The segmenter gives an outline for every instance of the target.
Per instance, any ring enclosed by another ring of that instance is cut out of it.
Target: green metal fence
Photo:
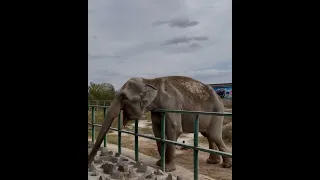
[[[121,130],[121,121],[122,123],[121,116],[122,112],[119,113],[118,120],[118,128],[109,128],[112,130],[118,131],[118,152],[121,153],[121,133],[125,133],[130,134],[135,136],[135,161],[139,161],[139,154],[138,149],[139,145],[138,140],[138,136],[158,141],[160,141],[161,145],[161,169],[165,172],[165,147],[166,143],[169,143],[188,148],[193,149],[194,153],[194,180],[198,180],[199,166],[198,153],[200,151],[217,154],[223,156],[228,157],[232,157],[232,154],[216,150],[207,149],[199,147],[198,146],[199,122],[199,115],[205,115],[228,116],[232,116],[232,113],[209,112],[197,111],[170,110],[164,109],[157,109],[152,112],[159,112],[162,114],[161,123],[161,138],[154,137],[141,134],[138,133],[138,120],[135,120],[135,128],[134,132],[123,130]],[[194,146],[189,145],[176,142],[177,141],[166,140],[165,135],[165,119],[167,113],[171,113],[196,114],[196,118],[194,121]],[[91,110],[92,114],[91,115],[92,117],[91,122],[92,123],[88,122],[92,129],[92,142],[95,142],[95,126],[100,127],[102,126],[100,124],[96,124],[95,119],[95,110],[98,108],[103,108],[104,118],[106,117],[106,111],[109,106],[92,105],[88,105],[88,110]],[[104,137],[104,147],[108,146],[107,145],[107,136]]]
[[[113,100],[88,100],[88,105],[93,105],[108,106],[111,102]]]

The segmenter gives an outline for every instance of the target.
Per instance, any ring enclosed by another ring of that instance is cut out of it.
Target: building
[[[220,97],[223,98],[232,99],[232,83],[221,83],[217,84],[209,84]]]

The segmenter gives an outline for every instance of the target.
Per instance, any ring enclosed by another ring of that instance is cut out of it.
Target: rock
[[[90,141],[88,141],[88,148],[92,148],[94,144],[95,143],[93,143]]]
[[[105,152],[101,152],[100,156],[113,156],[113,152],[112,151],[109,151]]]
[[[99,158],[99,159],[94,160],[94,163],[99,164],[103,162],[102,159]]]
[[[131,165],[135,165],[136,163],[131,161],[127,164]]]
[[[120,157],[121,153],[117,153],[116,152],[115,157]]]
[[[106,177],[105,180],[112,180],[108,177]]]
[[[129,168],[127,162],[121,162],[118,167],[118,171],[123,172],[128,172],[129,170]]]
[[[147,165],[143,164],[142,163],[140,167],[138,167],[137,172],[146,172],[148,168]]]
[[[159,169],[158,169],[153,173],[156,175],[164,175],[163,171],[162,171]]]
[[[101,147],[101,153],[107,153],[108,151],[106,147]]]
[[[120,171],[114,170],[111,174],[111,176],[110,177],[114,179],[119,179],[124,176],[123,173],[118,172]]]
[[[166,179],[167,180],[172,180],[173,179],[171,174],[169,174]]]
[[[144,178],[153,178],[153,174],[152,170],[148,169],[147,170],[143,175]]]
[[[130,167],[129,170],[128,176],[129,178],[133,178],[137,176],[138,175],[134,172],[133,167]]]
[[[89,172],[94,172],[92,171],[96,170],[95,166],[92,164],[91,164],[88,169],[89,169]]]
[[[92,148],[88,148],[88,155],[90,155],[90,153],[92,150]]]
[[[139,168],[142,164],[138,161],[137,161],[133,167],[135,168]]]
[[[186,180],[181,176],[177,176],[177,180]]]
[[[116,166],[114,164],[108,163],[103,164],[101,167],[102,168],[104,173],[109,174],[110,174],[114,171],[116,170]]]
[[[108,161],[113,157],[109,155],[110,156],[100,156],[100,158],[96,159],[102,162],[104,161]]]
[[[108,160],[113,163],[118,163],[118,158],[116,157],[112,157]]]
[[[97,176],[98,174],[96,170],[97,169],[94,169],[91,175],[92,176]]]
[[[126,161],[127,163],[128,159],[124,157],[120,157],[119,161],[121,162]]]
[[[141,176],[137,179],[140,180],[144,180],[146,179],[142,176]]]

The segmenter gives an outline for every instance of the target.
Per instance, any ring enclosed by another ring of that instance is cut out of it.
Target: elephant
[[[151,111],[151,115],[153,132],[156,137],[161,138],[161,113],[152,111],[155,109],[164,109],[179,110],[198,111],[224,112],[224,105],[220,97],[210,86],[192,78],[183,76],[167,76],[150,79],[139,77],[132,77],[118,90],[108,109],[106,118],[101,127],[91,152],[88,157],[88,166],[91,164],[102,142],[112,123],[122,109],[123,111],[123,126],[125,126],[129,120],[138,120],[147,112]],[[215,150],[219,150],[223,152],[230,152],[226,146],[222,138],[222,132],[224,116],[206,115],[199,115],[199,132],[208,139],[209,148]],[[167,140],[177,141],[177,139],[183,132],[188,133],[193,133],[195,114],[166,113],[165,131]],[[165,151],[165,171],[170,172],[176,170],[175,159],[175,145],[167,143]],[[217,164],[221,162],[221,156],[216,154],[211,153],[206,163]],[[224,169],[232,167],[232,157],[222,157]],[[157,142],[158,151],[160,155],[161,143]],[[155,164],[161,167],[161,159]]]

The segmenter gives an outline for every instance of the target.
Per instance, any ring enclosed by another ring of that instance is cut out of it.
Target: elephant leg
[[[171,114],[166,116],[166,126],[165,133],[166,131],[166,136],[168,140],[177,141],[177,137],[183,132],[179,129],[178,128],[177,130],[178,126],[172,122],[180,122],[181,118],[181,114]],[[170,172],[176,170],[176,167],[174,159],[175,157],[175,145],[171,144],[166,144],[165,155],[165,170],[166,172]],[[153,131],[155,136],[161,138],[161,123],[160,125],[161,119],[161,115],[159,115],[155,113],[151,115],[152,119],[152,123]],[[157,145],[158,151],[161,157],[161,143],[157,141]],[[161,159],[157,161],[156,165],[161,166]]]
[[[173,141],[177,141],[178,136],[181,135],[182,131],[182,129],[180,125],[181,119],[181,115],[179,114],[172,114],[174,113],[167,115],[166,128],[166,133],[167,139]],[[170,172],[176,170],[175,159],[175,151],[176,149],[174,144],[166,144],[166,147],[167,145],[165,156],[166,154],[166,161],[165,170],[166,172]]]
[[[207,163],[212,164],[219,164],[221,160],[221,156],[213,153],[210,153],[210,155],[208,159],[207,158]],[[215,142],[209,139],[207,134],[205,133],[201,133],[203,136],[207,138],[209,146],[209,149],[216,150],[218,150],[218,148],[215,143]]]
[[[155,137],[160,138],[161,138],[161,123],[160,125],[161,119],[161,115],[160,115],[157,113],[152,113],[151,115],[152,123],[152,127]],[[157,147],[160,157],[161,155],[161,142],[157,141],[156,140],[157,146]],[[157,166],[161,166],[161,159],[159,159],[156,163]]]
[[[222,138],[222,134],[223,124],[224,117],[222,116],[213,116],[211,122],[210,126],[207,132],[208,138],[212,143],[211,147],[213,147],[215,143],[216,145],[220,151],[228,153],[230,152],[226,145],[225,144]],[[223,166],[224,168],[228,168],[232,166],[232,158],[228,157],[222,156],[223,162]],[[210,157],[212,157],[211,154]],[[210,146],[210,143],[209,144]]]
[[[229,153],[230,152],[224,142],[222,138],[223,137],[218,137],[220,138],[215,138],[214,141],[215,143],[218,147],[220,151]],[[228,157],[222,156],[223,160],[223,167],[226,168],[230,168],[232,165],[232,158]]]

